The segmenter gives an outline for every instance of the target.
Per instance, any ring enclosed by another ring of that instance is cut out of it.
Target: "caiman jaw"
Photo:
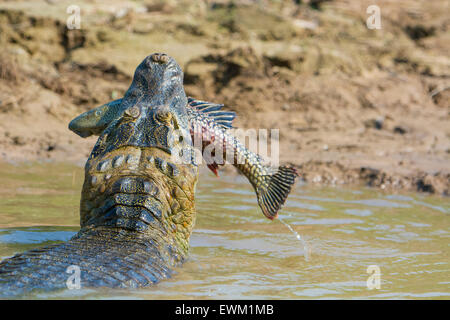
[[[183,256],[187,253],[190,235],[195,221],[194,192],[198,174],[197,166],[190,164],[175,164],[168,153],[158,148],[141,148],[133,146],[125,146],[107,153],[94,159],[90,159],[85,169],[85,179],[82,192],[80,211],[80,223],[83,230],[110,228],[118,228],[136,232],[136,236],[152,239],[156,237],[162,237],[169,244],[173,243],[173,248]]]

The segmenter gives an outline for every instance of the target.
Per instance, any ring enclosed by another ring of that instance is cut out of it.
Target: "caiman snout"
[[[162,64],[169,62],[169,56],[163,53],[155,53],[150,56],[152,61],[155,62]]]

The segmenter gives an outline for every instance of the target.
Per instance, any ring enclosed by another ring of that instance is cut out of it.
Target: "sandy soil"
[[[374,1],[296,1],[233,1],[78,1],[81,11],[81,30],[66,29],[67,9],[72,1],[6,1],[0,3],[0,160],[9,162],[47,160],[84,163],[96,138],[81,139],[67,129],[68,122],[80,113],[121,96],[129,86],[134,69],[151,52],[165,52],[177,59],[185,71],[185,85],[188,95],[222,104],[238,113],[236,125],[243,128],[280,128],[280,162],[297,165],[303,179],[311,183],[332,184],[364,184],[391,190],[414,190],[446,195],[450,194],[450,28],[449,2],[445,0],[425,1],[375,1],[381,10],[381,30],[371,30],[366,27],[367,8]]]

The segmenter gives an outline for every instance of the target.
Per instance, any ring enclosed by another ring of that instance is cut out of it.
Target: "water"
[[[279,221],[283,224],[295,235],[296,239],[300,241],[303,247],[303,254],[305,258],[306,261],[309,261],[309,258],[311,254],[311,251],[305,240],[287,223],[281,218],[279,216],[277,220]]]
[[[205,172],[200,177],[196,195],[198,216],[192,237],[189,259],[173,278],[162,282],[155,287],[136,290],[82,289],[30,296],[38,298],[96,298],[181,299],[332,299],[338,298],[419,299],[425,298],[450,299],[450,260],[449,256],[450,218],[450,199],[420,194],[391,194],[367,188],[319,187],[298,184],[280,214],[281,221],[268,221],[257,208],[256,198],[251,187],[242,176],[223,176],[219,179]],[[0,257],[6,257],[36,247],[67,240],[79,229],[79,200],[84,170],[70,165],[34,164],[20,166],[0,165]],[[366,271],[372,264],[380,268],[380,289],[368,290],[367,281],[371,275]]]

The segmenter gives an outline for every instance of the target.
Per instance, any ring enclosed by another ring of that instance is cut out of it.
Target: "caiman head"
[[[85,136],[95,133],[100,135],[87,161],[85,168],[85,178],[81,196],[80,217],[81,231],[100,230],[110,229],[127,230],[128,234],[161,244],[177,260],[182,260],[187,253],[189,245],[189,239],[195,220],[194,193],[198,175],[198,166],[191,161],[178,161],[181,154],[184,160],[193,154],[192,142],[188,133],[188,120],[186,112],[187,99],[183,87],[183,72],[174,59],[164,54],[155,53],[145,58],[137,68],[131,85],[117,109],[121,113],[110,118],[109,122],[100,117],[97,122],[92,120],[92,115],[88,112],[74,119],[75,125],[83,122],[83,117],[92,121],[91,126],[83,125],[83,131],[76,133]]]

